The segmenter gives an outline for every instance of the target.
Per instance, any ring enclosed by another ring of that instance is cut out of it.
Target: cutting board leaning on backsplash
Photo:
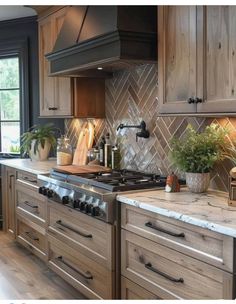
[[[74,154],[73,161],[73,165],[79,165],[77,166],[86,165],[87,161],[87,158],[88,150],[92,148],[94,139],[94,125],[90,122],[88,122],[88,125],[81,131],[78,139],[76,148]]]

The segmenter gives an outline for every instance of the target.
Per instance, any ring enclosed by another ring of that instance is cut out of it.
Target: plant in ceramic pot
[[[55,128],[53,124],[49,123],[50,124],[40,125],[36,125],[32,127],[26,132],[21,136],[21,150],[23,154],[28,154],[31,159],[31,160],[44,161],[48,159],[49,154],[50,150],[56,146],[56,139],[55,135],[57,130],[60,130],[56,128]]]
[[[174,164],[182,171],[186,173],[186,183],[190,191],[198,193],[204,192],[208,189],[210,181],[210,172],[213,168],[216,162],[221,161],[226,157],[225,152],[229,144],[227,137],[228,133],[229,133],[227,129],[223,129],[218,125],[212,124],[206,127],[202,134],[195,131],[191,125],[187,127],[186,135],[182,138],[173,138],[171,141],[171,146],[170,157]]]

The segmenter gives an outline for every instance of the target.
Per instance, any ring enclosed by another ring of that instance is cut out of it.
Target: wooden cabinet
[[[158,64],[159,86],[159,112],[163,114],[187,114],[236,113],[236,95],[235,91],[236,83],[236,79],[234,71],[236,68],[235,51],[236,43],[235,26],[236,14],[236,8],[232,6],[160,6],[158,9]]]
[[[50,64],[44,55],[52,51],[58,35],[62,26],[67,11],[67,7],[64,7],[46,16],[39,18],[39,24],[38,28],[39,34],[39,65],[40,87],[40,117],[65,117],[88,118],[105,118],[105,79],[89,78],[80,78],[58,77],[50,77]]]
[[[234,299],[235,295],[234,286],[234,238],[226,236],[163,216],[131,206],[122,203],[121,210],[121,275],[133,283],[143,288],[152,295],[153,294],[162,299]],[[132,288],[123,283],[122,292],[122,297],[136,297],[143,298],[143,292],[139,295],[133,291],[129,292],[128,289]]]
[[[16,219],[15,214],[15,189],[16,171],[15,169],[4,166],[2,166],[2,189],[3,211],[3,226],[4,230],[8,232],[15,238]]]
[[[147,300],[161,299],[155,295],[147,290],[131,281],[126,278],[122,276],[121,279],[121,299],[126,300]]]

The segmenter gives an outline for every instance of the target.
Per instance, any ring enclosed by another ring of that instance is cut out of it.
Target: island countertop
[[[56,166],[56,159],[54,158],[52,158],[46,161],[32,161],[29,159],[22,159],[18,158],[16,159],[4,159],[0,160],[0,164],[3,165],[17,169],[22,170],[35,174],[44,174],[49,173],[50,169]]]
[[[204,228],[226,235],[233,237],[236,237],[236,207],[228,206],[228,193],[219,191],[210,190],[206,193],[195,194],[188,191],[187,188],[182,188],[180,193],[168,193],[163,190],[157,190],[145,191],[121,195],[117,195],[117,200],[123,203],[127,204],[149,211],[194,225]]]

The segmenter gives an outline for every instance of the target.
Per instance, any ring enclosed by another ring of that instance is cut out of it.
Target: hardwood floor
[[[30,253],[20,245],[14,241],[4,232],[0,231],[0,300],[18,299],[22,300],[33,299],[52,299],[84,299],[84,297],[76,290],[57,275],[47,268],[47,266],[38,258]]]

